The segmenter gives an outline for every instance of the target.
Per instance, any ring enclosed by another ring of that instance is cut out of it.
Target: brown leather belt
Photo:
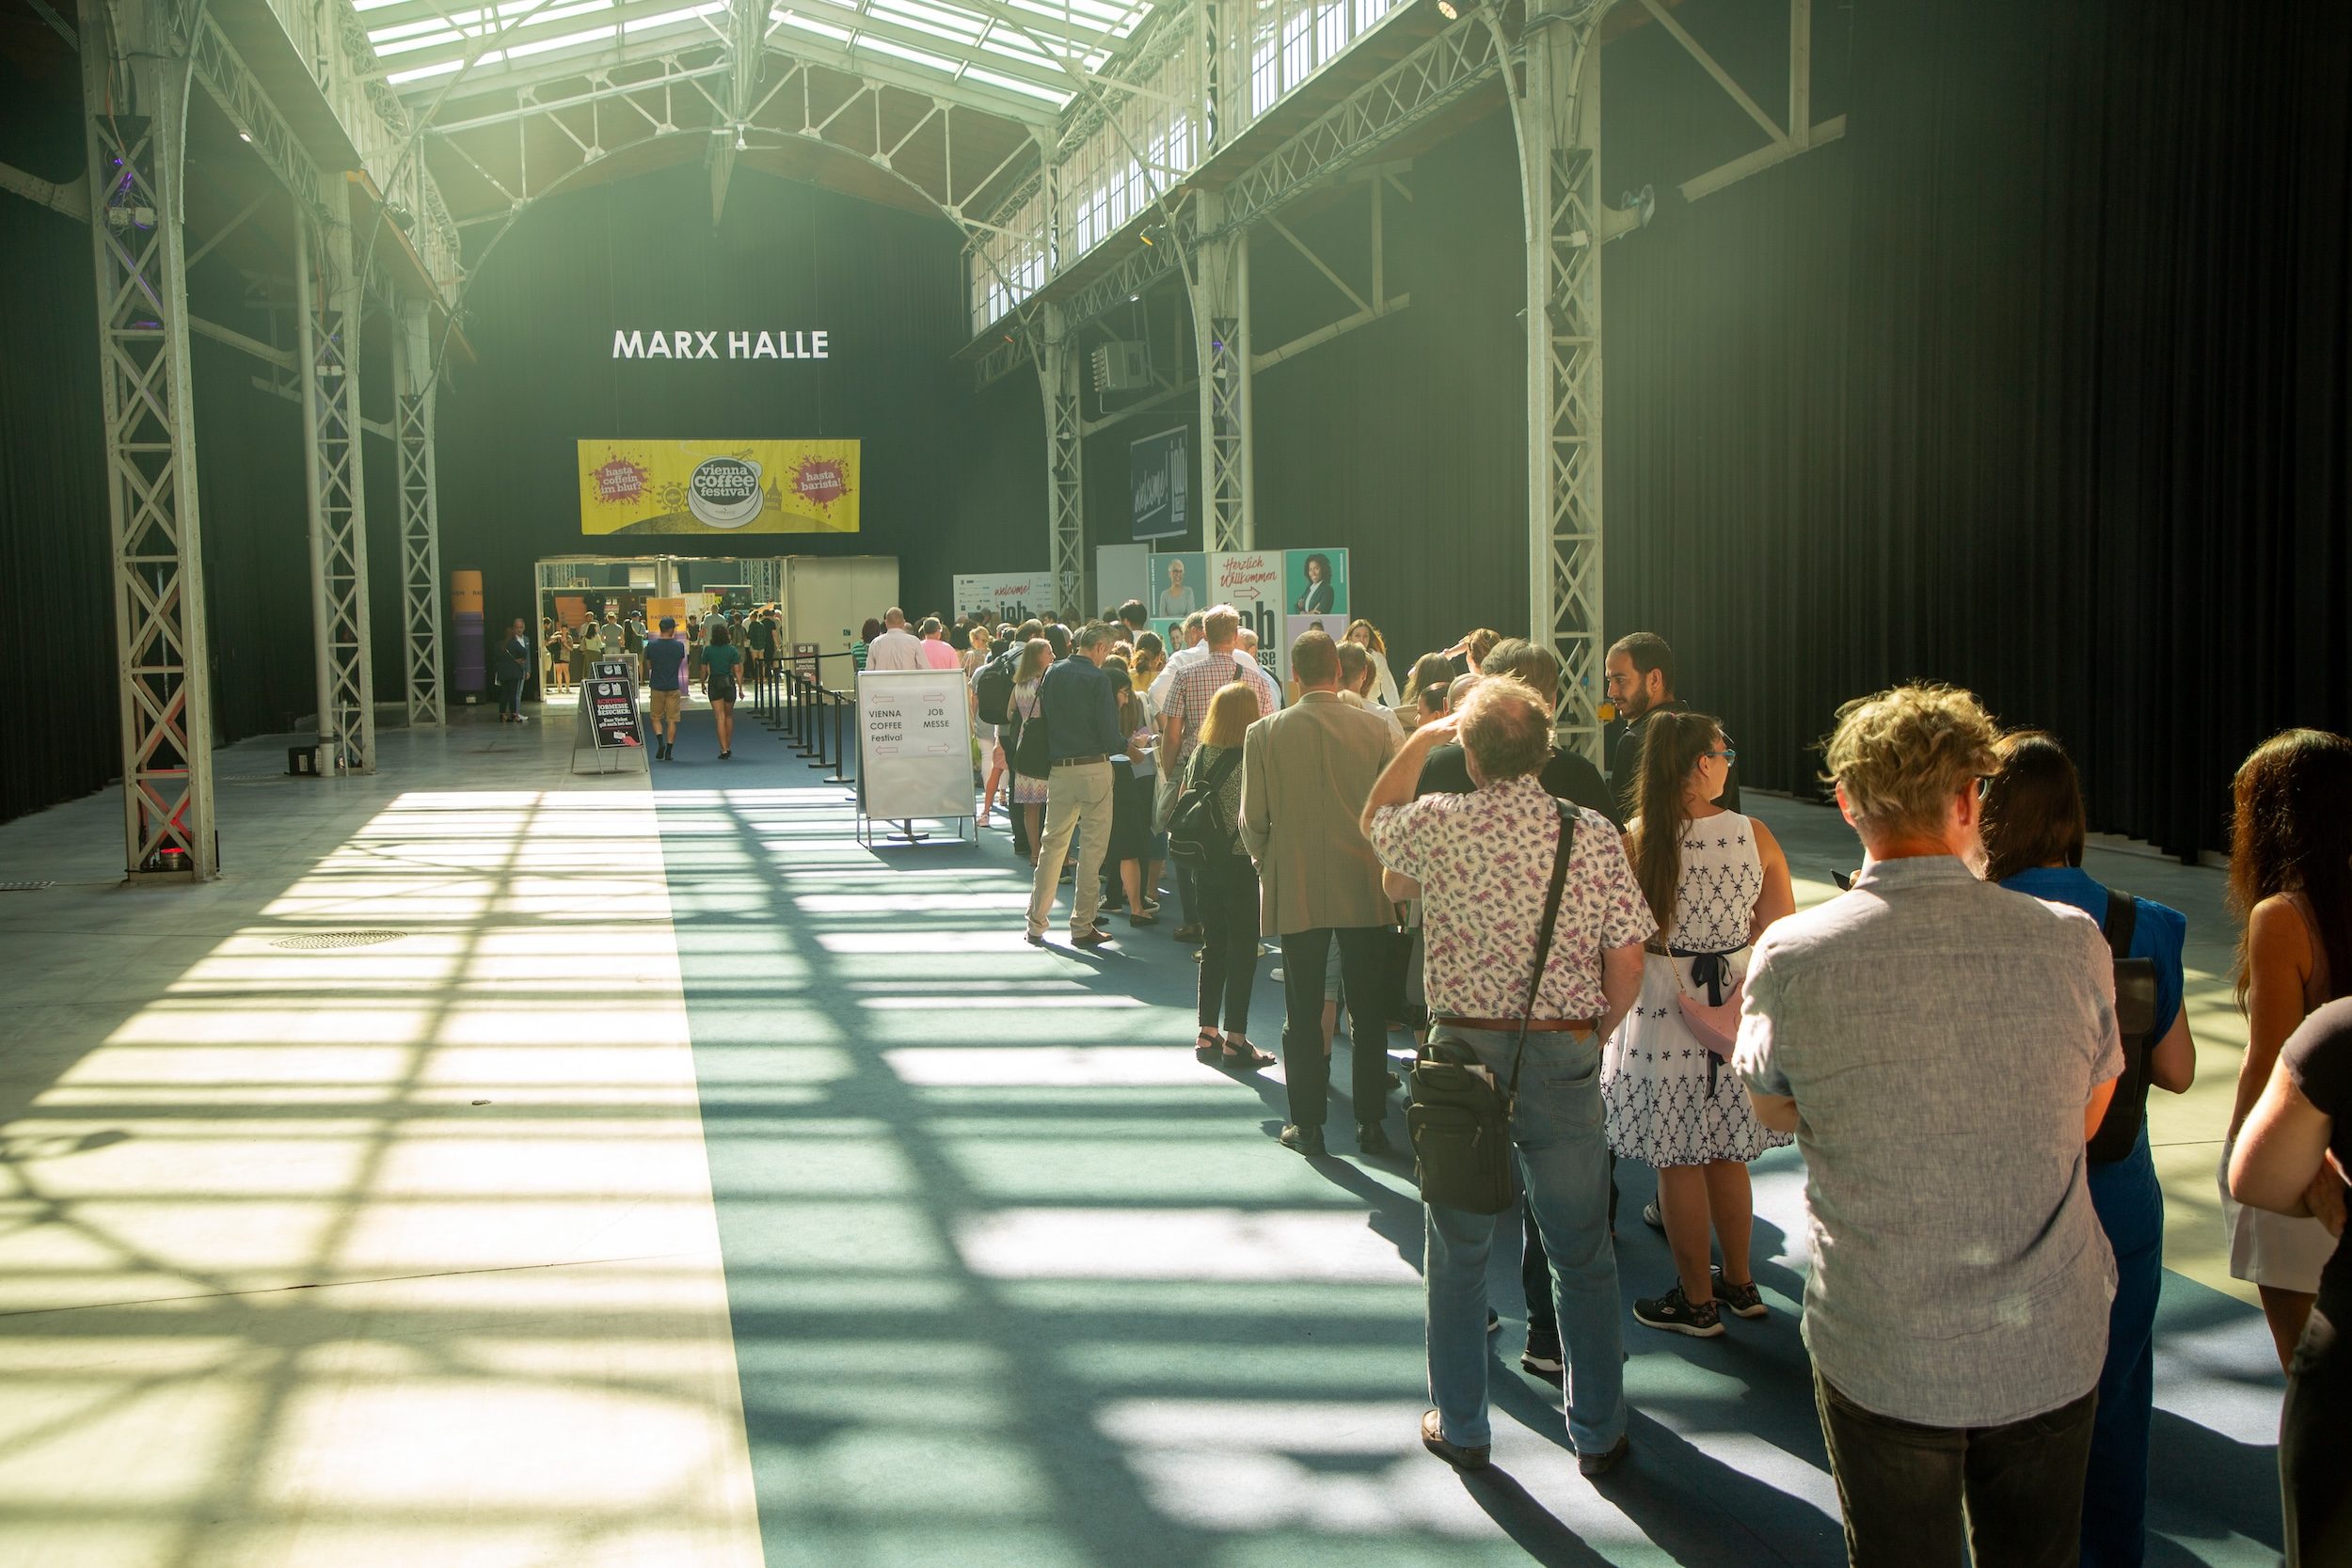
[[[1449,1025],[1460,1028],[1517,1034],[1521,1026],[1520,1020],[1457,1017],[1451,1015],[1432,1015],[1431,1026]],[[1600,1020],[1557,1020],[1536,1019],[1529,1022],[1526,1026],[1530,1033],[1596,1033]]]

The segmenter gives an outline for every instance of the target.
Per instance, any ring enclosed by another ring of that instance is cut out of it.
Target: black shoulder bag
[[[1507,1085],[1499,1087],[1465,1046],[1432,1036],[1411,1070],[1407,1125],[1416,1161],[1416,1177],[1424,1202],[1483,1214],[1498,1214],[1512,1207],[1518,1192],[1509,1125],[1533,1012],[1551,947],[1574,837],[1574,810],[1560,808],[1560,830],[1537,941],[1535,958]]]
[[[2093,1164],[2111,1164],[2128,1157],[2137,1146],[2144,1118],[2156,1000],[2156,980],[2153,960],[2128,957],[2137,919],[2135,899],[2128,894],[2109,889],[2105,932],[2112,955],[2116,998],[2115,1008],[2125,1061],[2107,1111],[2087,1147],[2087,1160]]]

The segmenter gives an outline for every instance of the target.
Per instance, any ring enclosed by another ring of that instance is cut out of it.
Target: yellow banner
[[[582,531],[586,536],[765,534],[858,531],[859,441],[702,441],[622,439],[578,442]]]

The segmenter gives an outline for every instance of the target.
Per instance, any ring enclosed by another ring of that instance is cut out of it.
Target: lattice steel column
[[[91,0],[81,8],[81,36],[111,544],[117,674],[119,689],[127,872],[208,879],[217,873],[211,752],[213,738],[193,422],[183,218],[184,70],[178,46],[147,7],[132,2],[111,9]]]
[[[1059,309],[1048,306],[1037,357],[1045,414],[1049,487],[1050,567],[1057,583],[1057,608],[1065,620],[1073,624],[1086,615],[1083,511],[1083,436],[1079,393],[1082,360],[1065,332]]]
[[[1208,551],[1254,548],[1253,451],[1248,246],[1245,235],[1235,231],[1196,245],[1191,296],[1199,373],[1203,536]]]
[[[1571,13],[1535,11],[1525,33],[1525,81],[1518,117],[1527,250],[1529,528],[1532,638],[1553,648],[1563,663],[1564,688],[1557,726],[1565,741],[1601,764],[1601,728],[1596,709],[1603,687],[1602,558],[1602,426],[1598,51],[1592,46],[1594,24],[1604,6],[1585,6]]]
[[[442,615],[434,449],[434,383],[429,309],[422,300],[405,303],[401,322],[393,336],[396,452],[402,547],[405,677],[408,723],[413,727],[444,724],[446,716],[442,670]]]
[[[348,184],[338,180],[327,195],[331,221],[322,229],[304,217],[297,249],[298,322],[308,451],[307,469],[319,728],[323,770],[363,773],[374,770],[375,738],[358,386],[358,336],[363,304],[353,255]]]

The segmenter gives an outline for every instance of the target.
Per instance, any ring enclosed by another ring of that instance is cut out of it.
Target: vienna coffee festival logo
[[[731,529],[742,526],[759,515],[764,505],[761,467],[755,462],[729,457],[706,458],[692,471],[687,488],[687,506],[694,517],[711,528]]]

